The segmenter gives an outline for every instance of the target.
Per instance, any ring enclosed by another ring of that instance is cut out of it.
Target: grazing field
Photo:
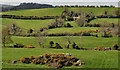
[[[30,63],[32,64],[27,64],[19,63],[13,64],[9,63],[11,59],[12,60],[16,60],[21,58],[22,57],[28,57],[32,56],[32,55],[36,57],[37,56],[47,53],[71,53],[72,56],[74,57],[74,56],[79,58],[87,64],[85,66],[81,66],[77,67],[73,66],[67,67],[62,67],[65,68],[117,68],[118,66],[118,51],[86,51],[82,50],[66,49],[53,49],[39,48],[35,49],[37,48],[32,49],[28,48],[4,48],[3,47],[2,52],[3,66],[1,67],[6,68],[49,68],[48,66],[42,65],[37,65]]]
[[[95,19],[93,19],[87,24],[100,24],[115,23],[116,25],[120,22],[118,22],[119,18],[96,18],[99,15],[109,15],[116,16],[115,13],[118,8],[114,8],[110,7],[109,8],[105,7],[102,8],[98,7],[92,8],[94,7],[68,7],[67,9],[58,7],[56,8],[50,8],[38,9],[20,10],[5,12],[1,13],[4,14],[8,15],[25,16],[36,16],[40,17],[49,16],[59,16],[61,20],[52,19],[38,20],[12,19],[4,18],[0,18],[1,21],[2,19],[2,28],[4,28],[14,23],[18,26],[13,25],[10,29],[6,28],[6,31],[2,33],[3,34],[2,54],[3,68],[52,68],[45,65],[37,65],[30,63],[32,64],[24,64],[20,62],[13,64],[9,62],[12,60],[17,60],[21,58],[21,57],[25,57],[36,56],[34,57],[48,53],[71,53],[72,57],[76,57],[85,62],[85,65],[75,67],[77,66],[63,67],[64,68],[118,68],[118,54],[120,47],[116,46],[118,45],[118,33],[114,32],[115,28],[113,24],[113,31],[109,29],[101,29],[100,33],[103,33],[103,35],[98,32],[99,33],[90,33],[94,36],[89,35],[89,32],[86,31],[94,30],[98,30],[102,27],[94,27],[88,26],[85,27],[86,20],[90,20],[88,19],[93,18],[95,15]],[[36,48],[13,48],[14,43],[15,44],[23,44],[24,46],[28,46],[32,45],[33,47],[35,46]],[[92,50],[96,47],[102,47],[109,49],[109,51],[108,50],[104,51],[98,51]],[[35,31],[38,30],[39,28],[40,37],[38,38]],[[81,34],[85,36],[78,36],[80,31],[85,31],[87,32]],[[47,30],[46,31],[44,27],[48,27],[48,26],[51,22],[55,24],[51,24]],[[12,39],[13,43],[8,43],[5,41],[11,41]],[[60,46],[64,49],[56,49],[54,48],[59,48]],[[78,48],[84,48],[89,50],[83,50]],[[74,22],[72,18],[78,19],[75,21],[74,19]],[[82,12],[86,12],[86,15],[83,14]],[[77,36],[72,36],[71,36],[70,34],[75,35]],[[115,45],[114,50],[113,49],[113,45]],[[41,36],[42,32],[44,36]],[[108,48],[112,48],[112,50],[111,50]],[[91,13],[92,11],[94,15]],[[115,35],[111,34],[115,33]],[[80,20],[81,21],[76,21],[78,20]],[[80,19],[77,18],[81,17],[80,18]],[[68,17],[70,18],[65,18]],[[63,35],[65,34],[66,36]],[[41,43],[41,48],[40,46]],[[67,47],[68,49],[65,48]]]
[[[47,8],[45,9],[37,9],[23,10],[14,11],[6,12],[5,12],[1,14],[14,15],[23,15],[24,13],[24,16],[37,16],[41,17],[46,16],[60,16],[61,12],[62,14],[63,9],[61,8]],[[81,11],[85,12],[86,11],[90,13],[91,12],[93,12],[97,17],[97,15],[101,15],[104,14],[105,11],[108,11],[108,14],[114,14],[115,12],[115,10],[119,9],[117,8],[89,8],[85,7],[87,8],[83,7],[79,8],[80,7],[70,7],[72,8],[68,8],[68,10],[77,11]],[[96,12],[96,10],[97,10],[97,11]]]
[[[60,14],[61,14],[63,9],[61,8],[47,8],[43,9],[37,9],[23,10],[14,11],[6,12],[5,12],[1,14],[14,15],[18,15],[31,16],[37,16],[41,17],[46,16],[60,16]]]
[[[118,20],[120,20],[119,18],[100,18],[98,19],[93,20],[88,24],[94,24],[94,23],[98,24],[102,24],[107,23],[105,24],[109,23],[113,23],[118,24]]]
[[[68,33],[73,33],[83,31],[94,30],[98,30],[100,28],[96,27],[76,27],[78,28],[74,27],[72,28],[57,28],[51,29],[47,31],[49,35],[50,34],[57,34],[57,33],[61,34]]]
[[[91,8],[85,7],[87,8],[83,7],[81,8],[77,7],[73,7],[75,8],[68,8],[69,10],[76,11],[87,12],[91,13],[89,12],[93,12],[95,16],[96,14],[96,16],[104,14],[106,10],[108,13],[109,14],[113,14],[114,16],[115,11],[119,9],[117,8],[104,8],[106,7],[102,8]]]
[[[53,19],[47,20],[24,20],[16,19],[12,19],[2,18],[2,24],[4,25],[8,25],[14,23],[17,25],[22,28],[28,29],[32,28],[30,29],[36,29],[42,27],[47,27],[48,23],[49,25],[51,21],[52,23]]]
[[[81,46],[79,47],[88,48],[92,48],[99,47],[100,46],[108,48],[106,47],[111,47],[114,45],[112,44],[117,44],[118,42],[118,38],[117,37],[105,38],[99,37],[101,38],[97,37],[99,38],[90,36],[84,36],[80,37],[78,36],[74,36],[76,37],[71,37],[71,42],[75,42],[78,46],[80,43]],[[26,45],[31,45],[39,47],[39,46],[36,40],[38,40],[34,37],[24,37],[14,36],[12,37],[13,43],[18,43]],[[50,46],[49,43],[50,41],[54,41],[55,43],[59,43],[64,49],[63,45],[64,47],[64,43],[67,44],[66,36],[57,36],[55,37],[46,37],[45,40],[45,44],[44,42],[45,47],[49,47]],[[69,47],[72,48],[72,46]]]

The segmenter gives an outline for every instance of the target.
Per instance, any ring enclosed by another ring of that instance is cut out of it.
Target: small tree
[[[46,40],[45,36],[46,38],[47,34],[46,30],[42,31],[44,32],[40,32],[39,30],[38,29],[37,34],[36,38],[37,36],[37,41],[39,45],[39,46],[44,48],[44,47],[43,43],[44,44]]]
[[[54,44],[54,42],[52,41],[50,41],[50,48],[52,48]]]
[[[72,27],[70,23],[67,23],[67,27]]]
[[[72,45],[73,49],[75,49],[76,43],[74,41]]]
[[[20,34],[22,31],[23,30],[14,23],[13,24],[8,27],[8,28],[10,32],[10,34],[15,35]]]
[[[107,11],[105,11],[105,15],[107,15]]]
[[[69,34],[63,38],[67,41],[67,43],[66,48],[69,49],[70,47],[71,42],[72,38],[72,36],[73,35]]]
[[[34,31],[31,29],[29,29],[27,33],[32,33]]]
[[[119,46],[116,44],[114,45],[113,46],[113,50],[118,50]]]
[[[78,19],[77,18],[76,23],[79,25],[77,26],[83,27],[85,23],[86,25],[86,22],[87,24],[86,19],[85,17],[82,17]]]
[[[9,28],[7,27],[3,29],[2,32],[2,43],[4,48],[5,46],[5,44],[10,43],[12,43],[13,42],[11,38],[11,35],[9,33]]]

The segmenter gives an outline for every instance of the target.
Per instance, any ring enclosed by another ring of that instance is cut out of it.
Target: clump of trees
[[[119,36],[119,32],[118,27],[113,27],[115,28],[111,27],[101,27],[99,30],[102,37],[108,37]]]
[[[20,35],[18,34],[22,33],[22,28],[18,27],[14,22],[13,24],[8,26],[9,32],[11,35]]]

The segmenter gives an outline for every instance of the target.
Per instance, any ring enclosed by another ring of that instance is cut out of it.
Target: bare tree
[[[5,44],[10,43],[12,43],[13,42],[11,38],[11,35],[9,33],[9,28],[7,27],[3,29],[2,32],[2,43],[5,48]]]
[[[69,34],[63,38],[65,39],[67,43],[66,48],[69,49],[70,47],[70,45],[72,41],[72,36],[73,38],[72,34]]]
[[[46,40],[46,38],[45,38],[47,35],[47,31],[45,30],[42,32],[41,33],[38,29],[37,31],[37,35],[36,40],[39,45],[39,46],[44,48],[44,44]]]
[[[85,23],[86,24],[87,23],[86,20],[87,19],[83,16],[80,17],[80,18],[76,20],[76,24],[77,22],[78,26],[83,27]]]
[[[79,38],[79,46],[82,47],[83,45],[82,44],[83,38],[82,37],[82,33],[80,33]]]
[[[9,25],[10,34],[14,35],[19,34],[22,32],[22,29],[19,27],[14,23],[11,25]]]

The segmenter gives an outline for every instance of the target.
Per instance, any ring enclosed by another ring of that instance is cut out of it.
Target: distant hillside
[[[10,11],[19,10],[30,9],[34,9],[47,8],[53,8],[54,6],[46,4],[42,4],[32,3],[21,3],[21,4],[17,6],[13,6],[9,7],[11,6],[3,7],[2,8],[2,12]],[[2,5],[1,4],[1,6],[2,6]]]
[[[0,4],[0,7],[10,7],[12,5]]]

